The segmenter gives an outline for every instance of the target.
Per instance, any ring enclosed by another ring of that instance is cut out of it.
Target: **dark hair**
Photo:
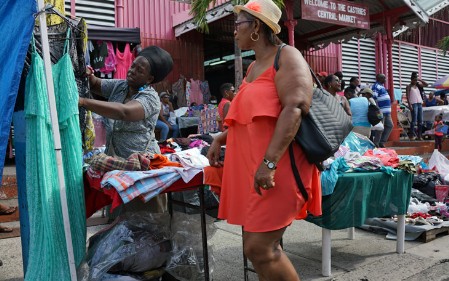
[[[356,93],[354,89],[353,88],[347,87],[346,89],[345,87],[344,93],[346,97],[346,93],[352,94],[350,95],[352,96],[356,94]]]
[[[243,11],[239,12],[242,13],[244,13],[246,19],[250,20],[254,20],[258,19],[261,24],[261,31],[272,45],[280,45],[282,42],[270,27],[261,20],[258,18],[247,12]]]
[[[382,78],[386,79],[386,78],[385,74],[381,73],[380,73],[376,75],[376,80],[378,80]]]
[[[220,88],[220,92],[223,98],[225,91],[230,90],[233,86],[233,84],[229,83],[225,83],[221,85]]]
[[[350,79],[350,83],[355,82],[355,80],[358,80],[358,77],[351,77]]]
[[[330,74],[332,75],[329,75],[325,78],[323,84],[325,85],[323,86],[328,86],[330,83],[334,81],[335,74],[334,76],[334,74]]]
[[[340,71],[338,71],[334,73],[334,75],[341,79],[343,78],[343,73]]]
[[[411,80],[416,79],[414,78],[418,78],[418,76],[417,72],[412,72],[411,75]]]

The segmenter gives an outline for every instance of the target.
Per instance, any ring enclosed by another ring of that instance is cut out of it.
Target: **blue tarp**
[[[0,183],[2,179],[5,157],[13,111],[25,58],[31,37],[34,24],[34,19],[33,14],[36,13],[36,0],[15,0],[13,1],[0,1],[0,32],[2,48],[0,48],[0,149]]]

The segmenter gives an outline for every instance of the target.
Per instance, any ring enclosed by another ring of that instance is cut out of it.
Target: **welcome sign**
[[[370,29],[370,25],[369,10],[367,5],[360,4],[347,1],[325,0],[301,0],[301,11],[302,19],[329,23],[338,25],[354,27],[364,29]]]

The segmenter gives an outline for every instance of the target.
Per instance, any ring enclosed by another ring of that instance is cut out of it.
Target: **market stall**
[[[322,205],[323,215],[319,217],[308,216],[307,221],[322,227],[322,272],[323,276],[331,276],[331,230],[336,230],[362,226],[367,218],[390,216],[395,214],[398,215],[397,233],[398,233],[396,252],[400,253],[404,253],[405,217],[410,199],[411,188],[413,181],[413,175],[404,171],[399,171],[391,175],[381,172],[348,173],[340,175],[333,193],[322,198]]]

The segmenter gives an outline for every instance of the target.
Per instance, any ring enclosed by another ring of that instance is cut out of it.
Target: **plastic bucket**
[[[448,196],[449,190],[449,185],[436,185],[435,187],[436,199],[440,202],[444,202],[444,199]]]

